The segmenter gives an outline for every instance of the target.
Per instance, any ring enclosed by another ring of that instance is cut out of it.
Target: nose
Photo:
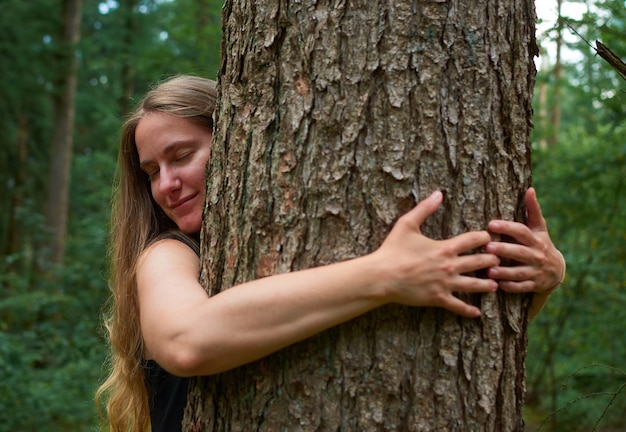
[[[158,187],[161,194],[167,195],[177,190],[181,187],[181,181],[175,169],[167,168],[162,168],[159,173],[159,182]]]

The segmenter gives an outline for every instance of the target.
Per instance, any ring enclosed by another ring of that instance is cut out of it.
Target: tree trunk
[[[124,116],[132,110],[133,102],[132,97],[135,92],[134,85],[134,81],[136,72],[135,67],[136,59],[134,51],[137,44],[135,39],[140,25],[137,21],[136,15],[137,3],[135,0],[121,0],[119,4],[120,23],[122,36],[122,46],[125,51],[121,56],[121,71],[120,80],[122,87],[122,94],[118,99],[118,112],[120,116]]]
[[[561,123],[561,114],[562,112],[561,105],[562,76],[563,68],[561,55],[563,46],[563,29],[562,4],[562,0],[557,0],[557,12],[558,20],[556,26],[556,34],[555,45],[556,47],[555,62],[553,69],[553,77],[554,83],[550,111],[550,127],[548,130],[547,142],[549,147],[553,147],[558,143]]]
[[[469,230],[484,229],[491,218],[524,219],[523,193],[530,183],[531,100],[535,74],[534,5],[532,1],[427,2],[387,2],[376,0],[289,2],[229,0],[225,6],[217,131],[208,170],[207,203],[202,239],[202,282],[212,294],[251,279],[352,258],[376,250],[397,218],[437,188],[446,191],[445,208],[428,220],[423,232],[431,238],[447,238]],[[244,367],[218,375],[196,379],[190,389],[183,430],[191,431],[523,431],[522,414],[528,297],[496,293],[473,298],[483,311],[482,319],[467,320],[438,309],[391,306],[374,311]]]
[[[81,0],[63,0],[63,19],[62,40],[63,46],[62,71],[63,75],[58,84],[58,92],[55,97],[54,104],[55,118],[53,135],[51,145],[51,158],[48,182],[46,209],[46,226],[51,236],[50,245],[50,261],[55,264],[60,264],[64,261],[69,201],[69,193],[75,110],[75,99],[77,83],[77,69],[76,46],[80,37]]]
[[[11,189],[12,195],[11,206],[10,204],[9,237],[8,248],[5,252],[6,255],[19,252],[23,248],[22,227],[20,221],[20,210],[23,204],[23,197],[24,185],[26,178],[26,167],[28,152],[29,123],[27,114],[20,112],[18,116],[17,129],[17,155],[15,171],[15,183]]]

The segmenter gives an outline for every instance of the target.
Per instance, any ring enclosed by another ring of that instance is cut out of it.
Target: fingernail
[[[441,200],[442,195],[441,191],[437,190],[438,191],[434,191],[431,195],[431,199],[438,201]]]

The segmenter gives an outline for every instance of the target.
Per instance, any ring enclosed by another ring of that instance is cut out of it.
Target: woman
[[[506,221],[491,221],[489,230],[516,238],[520,244],[492,242],[488,231],[470,232],[444,241],[431,240],[421,234],[420,225],[440,207],[443,197],[436,191],[399,220],[379,249],[369,255],[324,267],[277,275],[239,285],[209,298],[198,282],[199,261],[197,243],[202,217],[205,166],[210,156],[215,102],[215,82],[196,77],[180,76],[165,82],[148,93],[124,126],[119,157],[118,185],[115,193],[111,231],[112,277],[112,309],[107,323],[112,349],[112,371],[97,394],[109,393],[107,409],[112,431],[146,431],[152,422],[153,430],[180,430],[188,377],[218,373],[248,363],[330,327],[388,303],[441,307],[468,318],[481,316],[479,309],[453,296],[454,292],[491,292],[500,287],[511,292],[536,292],[530,314],[534,315],[564,278],[565,262],[551,242],[533,189],[525,194],[530,226]],[[515,268],[499,267],[500,256],[522,263]],[[463,275],[485,268],[491,280]],[[482,247],[486,253],[465,254]]]

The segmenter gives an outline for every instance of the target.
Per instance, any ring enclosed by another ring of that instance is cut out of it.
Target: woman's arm
[[[163,240],[146,249],[138,266],[137,277],[142,330],[147,357],[156,359],[161,366],[175,374],[183,376],[213,374],[245,364],[382,305],[393,302],[409,305],[442,307],[466,317],[478,317],[481,311],[454,296],[453,292],[486,292],[495,290],[498,284],[492,280],[469,277],[462,274],[498,265],[499,259],[493,254],[462,254],[486,245],[491,240],[488,232],[471,232],[444,241],[434,241],[420,234],[420,225],[441,205],[442,197],[437,191],[401,218],[378,250],[363,257],[327,266],[273,276],[238,285],[209,298],[197,281],[199,260],[187,246],[174,240]]]
[[[519,265],[508,267],[500,266],[491,268],[487,271],[489,277],[499,281],[499,287],[505,291],[517,293],[530,292],[535,293],[529,312],[529,319],[534,318],[544,305],[550,295],[565,279],[566,265],[563,256],[553,244],[534,189],[530,187],[524,196],[528,214],[528,225],[509,221],[497,220],[489,222],[489,230],[500,235],[506,235],[516,239],[518,243],[492,242],[487,245],[486,252],[517,261]]]

